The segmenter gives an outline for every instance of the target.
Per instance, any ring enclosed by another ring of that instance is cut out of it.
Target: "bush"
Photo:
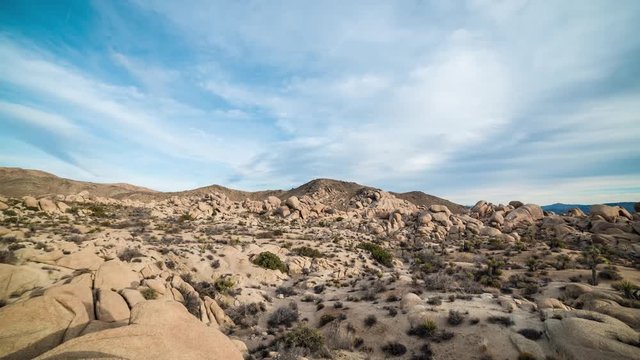
[[[598,278],[605,280],[621,280],[622,276],[619,274],[617,269],[612,267],[606,267],[606,268],[598,272]]]
[[[494,324],[499,324],[507,327],[510,326],[514,325],[513,321],[510,317],[506,316],[491,316],[487,318],[487,322]]]
[[[150,288],[145,288],[140,291],[143,297],[147,300],[152,300],[157,298],[157,293],[154,289]]]
[[[230,277],[226,276],[228,277],[222,277],[217,279],[214,284],[216,290],[221,293],[223,294],[227,294],[231,292],[232,292],[233,288],[234,288],[235,284],[234,280]]]
[[[331,322],[337,318],[333,315],[329,314],[323,314],[320,318],[319,327],[322,327]]]
[[[284,335],[282,340],[287,347],[298,347],[307,349],[311,352],[317,352],[324,344],[324,339],[322,335],[318,330],[312,329],[306,326],[301,326],[296,328]]]
[[[518,331],[519,335],[520,334],[528,339],[536,341],[540,339],[542,336],[542,332],[534,329],[526,328]]]
[[[119,255],[118,253],[118,258],[122,261],[126,262],[130,262],[133,258],[139,257],[143,257],[144,255],[137,249],[129,248],[125,248]]]
[[[623,293],[626,298],[633,299],[633,292],[639,287],[627,280],[621,280],[621,281],[611,284],[612,288]]]
[[[18,261],[13,251],[7,250],[0,250],[0,263],[10,264],[14,264]]]
[[[268,320],[268,325],[272,327],[283,325],[290,327],[294,322],[298,320],[299,314],[296,307],[291,305],[289,306],[284,306],[277,309],[271,314]]]
[[[288,297],[292,296],[297,295],[297,293],[295,289],[291,286],[287,287],[288,286],[279,286],[276,290],[276,294],[280,294],[284,296],[284,297]]]
[[[377,323],[377,319],[375,315],[369,315],[365,318],[364,323],[364,325],[367,327],[371,327]]]
[[[428,304],[431,305],[438,306],[442,304],[442,297],[438,296],[434,296],[436,297],[429,298],[427,301]]]
[[[416,336],[422,338],[428,338],[432,336],[436,333],[437,329],[437,325],[434,320],[428,319],[420,325],[413,327],[409,330],[407,334],[412,336]]]
[[[464,317],[461,312],[453,310],[450,310],[448,316],[447,321],[449,325],[455,326],[459,325],[463,322],[464,318]]]
[[[383,265],[387,267],[393,267],[393,255],[389,252],[383,248],[378,245],[371,243],[365,243],[358,244],[358,248],[364,249],[370,253],[374,260]]]
[[[254,326],[258,324],[259,316],[258,314],[266,310],[264,303],[252,303],[250,304],[244,304],[236,307],[230,308],[225,309],[225,314],[229,316],[233,321],[237,325],[243,328],[246,328]]]
[[[382,351],[391,356],[400,356],[404,355],[407,351],[407,350],[406,346],[400,343],[396,342],[390,342],[388,343],[382,347]]]
[[[286,266],[277,255],[267,251],[261,253],[254,259],[253,263],[263,268],[274,270],[279,270],[282,272],[286,272]]]
[[[303,256],[313,258],[317,258],[324,257],[324,254],[317,250],[307,246],[303,246],[293,249],[292,251],[296,254],[300,256]]]

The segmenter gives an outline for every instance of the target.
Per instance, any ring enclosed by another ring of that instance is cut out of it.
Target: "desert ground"
[[[396,194],[352,183],[321,179],[288,191],[241,192],[216,186],[178,193],[162,193],[125,184],[104,185],[78,182],[35,171],[0,168],[0,359],[126,358],[131,359],[517,359],[640,359],[640,202],[632,213],[618,207],[594,205],[588,215],[576,209],[566,214],[545,213],[540,206],[516,201],[499,205],[480,200],[471,208],[421,193]]]

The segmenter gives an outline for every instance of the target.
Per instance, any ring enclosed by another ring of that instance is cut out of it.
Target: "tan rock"
[[[44,271],[27,266],[19,266],[7,264],[0,264],[0,299],[8,299],[13,294],[21,295],[23,293],[37,287],[43,287],[49,284],[49,279],[47,273]]]
[[[285,202],[286,205],[290,208],[294,210],[300,210],[301,208],[301,204],[299,200],[296,196],[290,196]]]
[[[99,320],[109,322],[128,322],[130,313],[129,308],[123,297],[114,291],[103,289],[99,289],[97,293],[96,308],[96,318]]]
[[[424,301],[417,295],[413,293],[406,293],[403,297],[400,304],[402,309],[406,311],[416,305],[423,304],[424,304]]]
[[[34,197],[30,196],[27,196],[23,197],[23,204],[25,207],[26,208],[32,210],[37,210],[39,209],[38,204],[38,202]]]
[[[58,208],[52,200],[45,198],[43,198],[38,200],[38,205],[40,209],[46,213],[51,214],[59,212]]]
[[[164,282],[158,279],[145,279],[144,281],[144,285],[154,290],[158,293],[162,295],[166,293],[166,287]]]
[[[125,289],[120,292],[122,296],[126,302],[129,308],[133,308],[136,304],[140,302],[145,301],[144,297],[138,289]]]
[[[56,346],[64,341],[66,333],[79,334],[89,320],[88,318],[81,318],[85,307],[76,299],[72,297],[65,298],[63,303],[52,296],[45,295],[0,308],[0,358],[9,360],[31,359]],[[78,314],[73,312],[79,310]]]
[[[188,313],[182,305],[173,301],[153,300],[137,304],[131,311],[131,325],[95,332],[69,341],[42,355],[37,359],[58,359],[67,358],[81,354],[99,354],[103,357],[116,357],[130,359],[211,359],[242,360],[242,355],[233,342],[218,330],[207,326]]]
[[[134,287],[138,287],[140,279],[138,272],[134,271],[126,264],[117,259],[115,259],[103,263],[96,272],[94,288],[113,289],[117,291],[125,288]]]
[[[588,311],[575,310],[564,312],[554,312],[555,316],[562,319],[550,318],[544,321],[544,326],[551,344],[558,353],[564,354],[569,358],[585,360],[598,360],[602,359],[619,360],[638,359],[638,348],[631,344],[638,344],[638,333],[620,321],[608,316]],[[595,318],[599,321],[590,320]]]
[[[600,216],[606,220],[610,222],[614,221],[620,214],[620,207],[616,206],[600,205],[593,205],[590,209],[590,216]]]
[[[85,269],[93,270],[94,271],[98,269],[103,262],[104,264],[104,259],[95,254],[95,248],[89,247],[76,252],[62,257],[56,261],[56,265],[76,270]]]

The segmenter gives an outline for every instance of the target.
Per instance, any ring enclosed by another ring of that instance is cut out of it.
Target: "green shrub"
[[[317,250],[307,246],[303,246],[293,249],[292,251],[296,254],[300,256],[304,256],[312,258],[317,258],[324,257],[324,254]]]
[[[282,339],[284,343],[287,347],[296,347],[308,349],[311,353],[316,352],[321,349],[324,344],[324,338],[318,330],[310,328],[306,326],[299,326],[284,335]]]
[[[411,328],[408,332],[408,335],[415,336],[422,338],[428,338],[432,336],[436,333],[437,329],[437,325],[434,320],[428,319],[423,322],[423,323]]]
[[[274,270],[279,270],[282,272],[286,272],[286,266],[277,255],[267,251],[261,253],[254,259],[253,263],[263,268]]]
[[[235,284],[234,280],[230,277],[226,276],[228,277],[222,277],[217,279],[214,284],[217,291],[221,293],[226,294],[230,293],[233,289],[235,285]]]
[[[629,298],[631,299],[634,291],[639,287],[635,285],[634,284],[627,280],[622,280],[612,284],[612,288],[623,293],[625,297]]]
[[[389,252],[380,246],[372,243],[365,243],[358,244],[358,247],[369,252],[373,258],[375,260],[379,263],[387,267],[392,267],[393,265],[392,261],[394,256]]]
[[[369,315],[365,318],[364,323],[364,325],[367,327],[371,327],[375,325],[377,323],[377,319],[375,315]]]
[[[154,289],[150,288],[145,288],[140,291],[143,297],[147,300],[152,300],[157,298],[157,293]]]
[[[333,315],[329,314],[324,314],[320,317],[319,326],[320,327],[322,327],[331,322],[337,318]]]

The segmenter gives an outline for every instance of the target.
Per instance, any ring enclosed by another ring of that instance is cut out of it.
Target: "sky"
[[[483,199],[502,204],[514,199],[541,204],[640,201],[640,1],[553,0],[385,1],[154,1],[1,1],[0,13],[0,165],[36,169],[73,179],[98,182],[126,182],[163,191],[182,190],[215,184],[243,190],[290,189],[315,178],[334,178],[400,192],[418,190],[467,205]]]

